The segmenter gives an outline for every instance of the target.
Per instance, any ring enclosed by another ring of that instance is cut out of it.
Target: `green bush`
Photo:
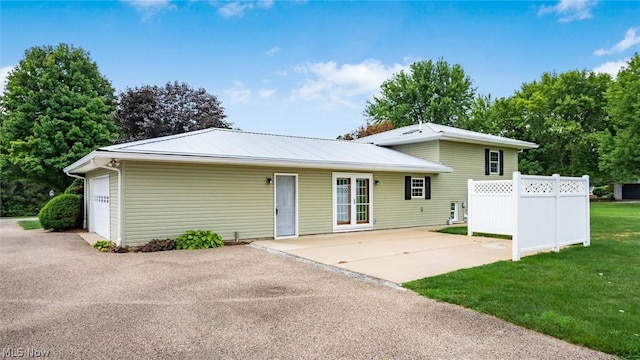
[[[176,239],[175,244],[176,249],[205,249],[209,248],[222,247],[224,243],[221,236],[208,230],[190,230],[183,234]]]
[[[39,220],[43,228],[55,231],[61,231],[70,229],[75,227],[81,215],[81,205],[82,201],[80,195],[70,194],[61,194],[51,199],[39,212]]]
[[[107,240],[100,240],[93,244],[93,247],[97,249],[102,252],[109,252],[112,245],[114,245],[111,241]]]
[[[84,192],[84,181],[85,180],[76,178],[73,182],[64,192],[66,194],[71,194],[82,195]]]
[[[609,197],[611,192],[610,189],[610,187],[606,186],[602,186],[600,187],[595,187],[593,190],[593,195],[594,195],[599,198]]]

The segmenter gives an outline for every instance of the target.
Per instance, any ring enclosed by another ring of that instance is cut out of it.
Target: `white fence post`
[[[554,246],[551,250],[555,252],[559,252],[560,248],[559,241],[560,241],[559,237],[560,225],[560,175],[558,174],[553,174],[552,177],[554,181],[555,208],[554,221]]]
[[[473,201],[473,181],[472,179],[468,179],[468,189],[467,210],[466,208],[467,214],[467,218],[468,236],[472,236],[473,234],[473,230],[472,232],[473,227],[472,218],[476,217],[474,216],[470,216],[471,214],[471,208]]]
[[[519,224],[520,220],[519,211],[520,185],[520,178],[521,174],[519,171],[515,171],[512,176],[513,210],[515,215],[512,227],[512,261],[520,261],[519,238]]]
[[[583,241],[583,246],[590,246],[590,190],[590,185],[589,176],[587,175],[583,175],[582,177],[585,181],[585,189],[584,187],[585,192],[586,204],[585,208],[586,224],[586,238],[584,242]]]

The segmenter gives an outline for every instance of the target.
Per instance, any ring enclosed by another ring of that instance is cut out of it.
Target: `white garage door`
[[[90,230],[100,235],[106,239],[110,239],[110,207],[109,184],[109,176],[91,179],[90,185],[91,191]]]

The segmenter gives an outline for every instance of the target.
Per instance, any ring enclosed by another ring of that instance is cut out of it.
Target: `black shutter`
[[[431,199],[431,177],[427,176],[424,180],[424,187],[425,199]]]
[[[504,152],[505,151],[501,150],[499,152],[499,175],[502,176],[504,175]]]
[[[405,176],[405,200],[410,200],[411,198],[411,186],[412,182],[411,180],[411,176]]]
[[[490,175],[490,149],[486,148],[488,149],[485,149],[485,175]]]

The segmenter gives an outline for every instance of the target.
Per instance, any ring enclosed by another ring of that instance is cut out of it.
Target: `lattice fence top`
[[[473,192],[476,194],[508,194],[512,193],[513,189],[513,183],[510,181],[489,181],[487,182],[473,182]]]
[[[555,179],[528,179],[522,178],[520,185],[520,193],[533,194],[554,194],[554,187]]]
[[[560,180],[559,189],[560,193],[581,194],[585,194],[585,189],[586,181],[582,180]]]

